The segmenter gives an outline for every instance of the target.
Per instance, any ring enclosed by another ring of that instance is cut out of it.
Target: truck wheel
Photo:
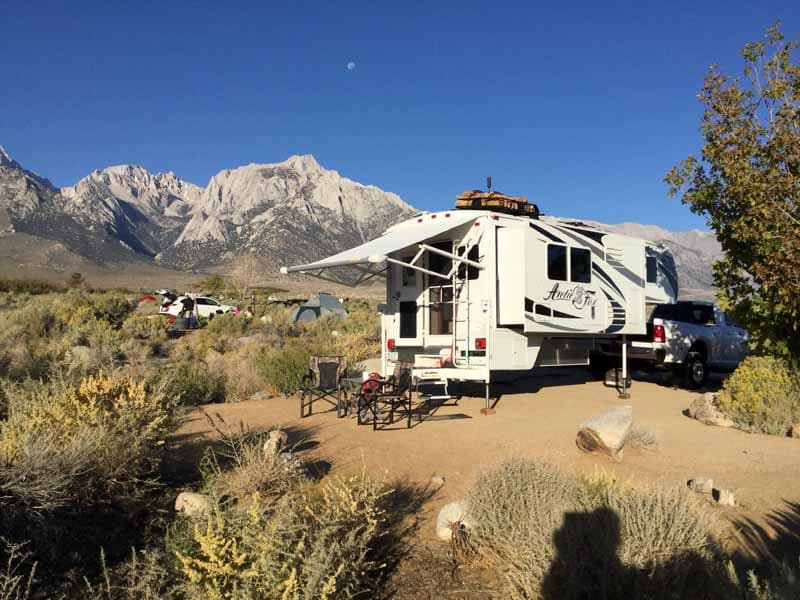
[[[695,352],[690,352],[687,357],[684,368],[684,378],[686,386],[691,389],[696,389],[701,387],[707,378],[708,373],[704,358],[702,354]]]

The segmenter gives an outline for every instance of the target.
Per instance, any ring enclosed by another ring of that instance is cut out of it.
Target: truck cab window
[[[578,283],[591,283],[591,253],[588,249],[576,248],[570,248],[570,281]]]
[[[567,247],[562,245],[548,244],[548,278],[552,280],[567,281]]]
[[[658,278],[657,273],[658,268],[657,265],[657,258],[654,256],[646,256],[646,279],[647,283],[657,283]]]

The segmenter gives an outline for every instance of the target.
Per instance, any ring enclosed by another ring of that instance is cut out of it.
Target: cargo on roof
[[[468,190],[458,195],[456,199],[456,208],[461,209],[486,210],[521,216],[528,216],[537,220],[540,213],[537,205],[532,203],[528,203],[527,198],[509,196],[496,191]]]

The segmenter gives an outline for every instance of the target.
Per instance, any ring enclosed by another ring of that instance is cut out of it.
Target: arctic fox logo
[[[552,288],[544,295],[544,300],[567,301],[571,302],[576,309],[581,309],[595,306],[597,302],[594,291],[586,289],[583,286],[577,285],[570,288],[560,288],[558,283],[555,283]]]

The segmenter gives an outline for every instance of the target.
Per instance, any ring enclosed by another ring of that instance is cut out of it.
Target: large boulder
[[[439,512],[436,523],[436,535],[439,540],[449,542],[452,538],[453,530],[452,528],[454,524],[459,523],[467,530],[472,528],[466,512],[466,504],[463,500],[449,503],[442,508]]]
[[[615,459],[621,459],[623,448],[633,422],[632,411],[632,406],[627,405],[609,409],[582,424],[576,437],[576,442],[579,448],[585,452],[605,454]]]
[[[726,415],[718,407],[716,394],[708,392],[697,397],[692,403],[687,411],[689,416],[707,425],[726,427],[732,427],[736,424]]]
[[[212,498],[208,495],[192,492],[181,492],[176,499],[175,504],[175,508],[176,512],[181,512],[190,517],[207,515],[211,513],[213,505]]]

